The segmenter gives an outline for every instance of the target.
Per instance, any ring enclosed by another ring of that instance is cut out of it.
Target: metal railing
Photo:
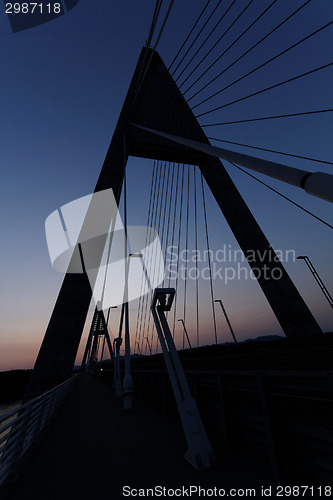
[[[13,480],[16,478],[21,460],[28,450],[39,438],[42,431],[46,429],[52,419],[59,411],[77,379],[78,375],[75,376],[54,388],[22,405],[18,408],[0,417],[0,485]]]
[[[326,370],[189,370],[185,372],[193,396],[196,400],[203,422],[216,450],[220,447],[233,454],[247,451],[269,458],[275,477],[288,477],[301,470],[303,474],[314,480],[331,480],[333,472],[333,431],[331,418],[333,410],[333,372]],[[132,370],[136,394],[148,404],[167,413],[174,413],[174,404],[166,370]]]

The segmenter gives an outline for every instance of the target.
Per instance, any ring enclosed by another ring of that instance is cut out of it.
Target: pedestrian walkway
[[[0,490],[8,500],[57,500],[76,499],[84,500],[101,497],[111,499],[125,498],[130,488],[154,488],[158,486],[172,489],[193,486],[204,488],[257,488],[258,492],[262,484],[269,484],[274,481],[270,476],[269,466],[243,457],[231,460],[217,451],[218,466],[212,468],[198,471],[191,467],[184,459],[186,443],[180,423],[177,419],[157,413],[137,403],[134,412],[124,413],[121,400],[115,400],[111,387],[103,381],[84,374],[79,380],[63,409],[45,437],[33,453],[29,462],[17,482]],[[157,498],[150,493],[150,497]]]

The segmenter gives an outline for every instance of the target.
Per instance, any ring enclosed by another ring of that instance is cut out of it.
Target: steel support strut
[[[188,445],[188,449],[185,454],[185,459],[197,469],[209,467],[216,464],[216,459],[202,422],[196,403],[192,397],[189,388],[170,330],[164,312],[170,310],[175,293],[175,289],[171,288],[156,288],[154,294],[151,308],[155,324],[171,383],[177,406]]]

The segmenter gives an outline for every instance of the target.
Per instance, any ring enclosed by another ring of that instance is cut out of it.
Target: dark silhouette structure
[[[117,204],[120,198],[126,164],[128,156],[135,156],[200,166],[203,175],[241,248],[246,256],[250,253],[259,257],[248,262],[259,276],[258,281],[274,313],[287,337],[294,338],[323,333],[288,275],[234,184],[220,160],[177,144],[137,128],[133,124],[139,125],[199,141],[210,143],[158,54],[144,48],[140,57],[94,192],[112,188]],[[26,395],[26,399],[36,396],[70,376],[79,344],[92,293],[87,274],[66,274],[53,311],[34,369]],[[263,270],[279,269],[279,279],[273,279],[270,273]]]

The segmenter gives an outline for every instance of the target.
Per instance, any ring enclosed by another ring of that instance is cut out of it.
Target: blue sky
[[[155,2],[151,0],[143,2],[126,1],[120,2],[81,0],[75,8],[64,16],[36,28],[13,34],[4,11],[0,11],[1,63],[0,121],[1,131],[0,165],[1,169],[1,231],[0,370],[32,367],[64,276],[52,270],[48,255],[43,224],[47,216],[61,205],[93,191],[141,49],[147,37]],[[331,292],[333,288],[332,255],[332,231],[270,192],[265,188],[227,164],[227,169],[274,248],[308,255]],[[205,128],[208,136],[332,161],[332,113],[327,114]],[[331,108],[333,71],[329,68],[298,81],[199,118],[201,124]],[[296,75],[331,62],[333,30],[331,25],[318,35],[198,108],[202,112]],[[226,85],[333,19],[333,4],[326,0],[313,0],[295,17],[202,93],[193,104]],[[214,282],[216,298],[223,298],[239,339],[281,332],[257,284],[235,280],[227,285]],[[158,49],[168,66],[206,2],[197,0],[190,2],[183,0],[175,2]],[[131,159],[128,165],[129,224],[146,224],[152,164],[146,160]],[[323,329],[332,330],[332,311],[303,262],[286,262],[287,270]],[[218,67],[224,68],[303,2],[282,0],[225,55]],[[332,206],[297,189],[257,175],[272,186],[332,224]],[[206,193],[212,247],[216,250],[226,245],[238,248],[233,236],[214,202]],[[267,4],[266,0],[255,0],[244,17],[225,37],[223,47],[227,47]],[[260,152],[259,156],[307,170],[332,171],[332,166]],[[221,27],[212,35],[214,41],[248,2],[238,0]],[[207,320],[202,342],[213,343],[209,312],[202,311],[202,323]],[[219,341],[231,341],[217,309]],[[203,70],[222,50],[218,45],[203,64]],[[235,150],[254,155],[253,150],[230,145]],[[131,307],[134,324],[137,306],[134,302]],[[115,327],[118,314],[116,310],[111,323]],[[194,327],[189,319],[188,331],[192,332]],[[224,11],[220,6],[215,19]],[[209,80],[209,74],[198,85]]]

